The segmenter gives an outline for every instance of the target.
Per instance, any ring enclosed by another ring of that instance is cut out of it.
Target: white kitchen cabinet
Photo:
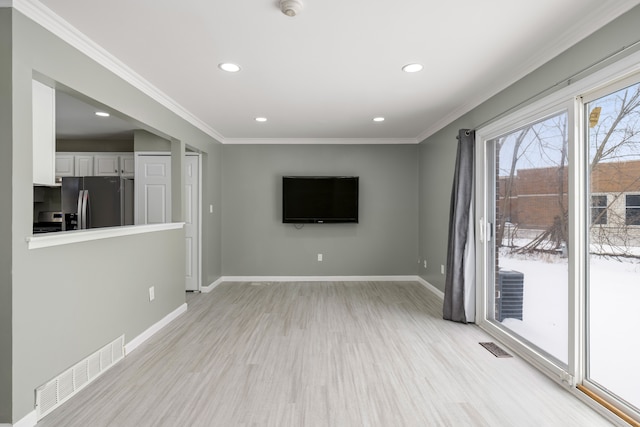
[[[94,160],[94,155],[74,155],[74,175],[79,177],[88,176],[93,176]]]
[[[74,155],[70,154],[56,154],[55,159],[55,177],[71,177],[75,176],[74,161]]]
[[[120,174],[122,177],[129,178],[133,178],[135,174],[135,162],[133,154],[119,155]]]
[[[32,122],[33,174],[33,183],[40,185],[54,185],[55,183],[55,116],[55,89],[37,81],[32,80]]]
[[[112,154],[95,154],[94,157],[94,176],[120,176],[119,165],[119,156]]]
[[[119,176],[127,178],[134,178],[135,174],[135,163],[133,153],[74,152],[60,152],[56,154],[56,163],[55,176],[60,177],[69,177],[74,176],[78,177],[89,176]]]
[[[134,154],[96,154],[94,157],[94,176],[111,176],[134,177],[135,169]]]

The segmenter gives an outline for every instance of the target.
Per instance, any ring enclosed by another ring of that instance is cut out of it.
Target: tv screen
[[[359,177],[319,176],[284,176],[282,188],[283,202],[283,223],[358,223]]]

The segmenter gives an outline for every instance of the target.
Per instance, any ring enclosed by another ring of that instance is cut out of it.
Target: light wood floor
[[[38,427],[107,426],[296,426],[491,426],[611,426],[600,415],[519,358],[497,359],[477,342],[492,340],[477,327],[442,321],[440,300],[420,284],[411,282],[336,282],[332,283],[222,283],[210,293],[188,295],[189,310],[64,405],[38,423]]]

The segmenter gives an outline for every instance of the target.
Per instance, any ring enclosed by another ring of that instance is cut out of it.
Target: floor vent
[[[66,401],[124,357],[124,336],[121,336],[111,343],[102,348],[51,380],[36,389],[36,414],[38,421]]]
[[[497,345],[495,343],[491,342],[480,342],[479,344],[489,351],[490,352],[495,356],[499,358],[506,358],[513,357]]]

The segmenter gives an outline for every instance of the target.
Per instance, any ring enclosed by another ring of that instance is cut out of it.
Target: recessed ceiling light
[[[376,117],[372,119],[374,120],[372,121],[377,122],[382,122],[386,119],[383,117]]]
[[[405,72],[409,73],[418,72],[422,70],[423,69],[423,65],[416,63],[411,63],[413,64],[408,64],[402,67],[402,70]]]
[[[218,65],[221,70],[228,72],[234,73],[240,71],[240,67],[238,65],[231,63],[222,63]]]
[[[96,117],[97,116],[104,117],[109,117],[110,115],[109,113],[101,111],[99,111],[95,112]]]
[[[255,121],[260,122],[266,122],[267,120],[267,118],[263,117],[257,117],[256,116]]]

